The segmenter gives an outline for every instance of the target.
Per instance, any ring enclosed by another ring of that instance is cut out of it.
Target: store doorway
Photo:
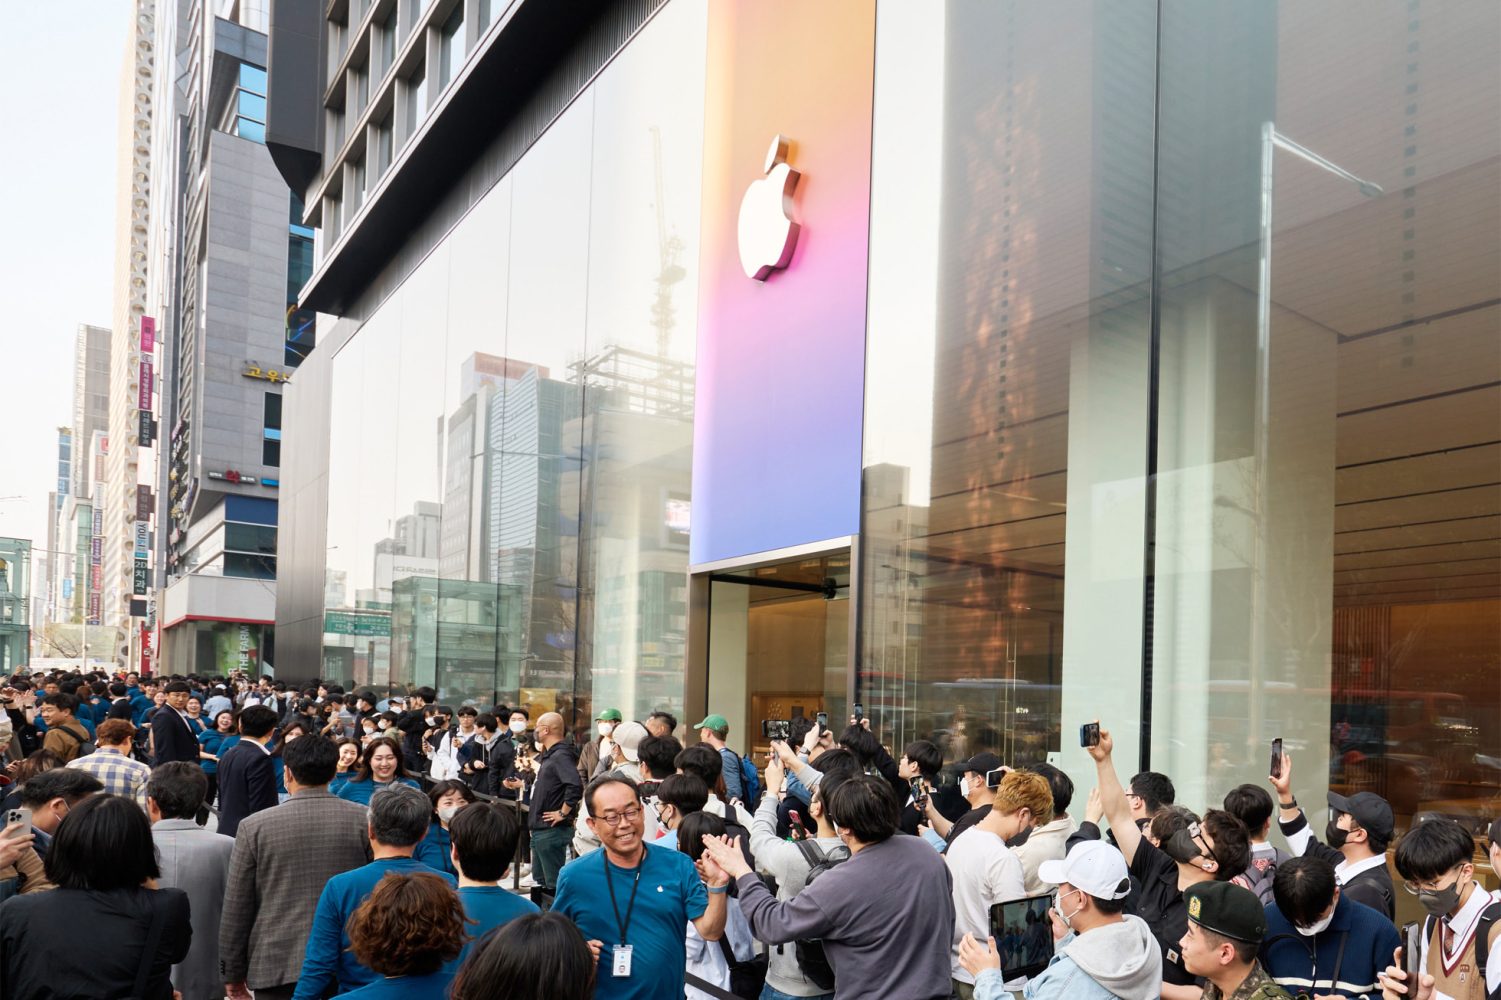
[[[702,672],[691,687],[703,691],[704,714],[722,714],[730,724],[730,745],[741,754],[753,753],[759,765],[770,748],[762,723],[828,713],[831,727],[838,731],[848,713],[853,623],[850,580],[851,550],[847,549],[759,564],[716,569],[693,578],[699,599],[696,616],[707,642],[700,661]]]

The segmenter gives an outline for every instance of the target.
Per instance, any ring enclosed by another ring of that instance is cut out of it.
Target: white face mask
[[[1073,895],[1073,892],[1065,894],[1060,894],[1057,898],[1055,905],[1055,909],[1066,928],[1072,930],[1071,919],[1084,909],[1082,904],[1071,913],[1065,912],[1063,901],[1065,895]],[[1074,890],[1077,892],[1082,892],[1082,890]]]
[[[1295,924],[1296,929],[1300,935],[1307,937],[1312,937],[1322,932],[1331,925],[1334,914],[1334,908],[1327,915],[1313,924],[1306,926]]]
[[[545,752],[545,748],[540,741],[534,741],[533,745],[536,751],[540,753]]]
[[[444,822],[451,822],[460,810],[460,807],[452,806],[445,806],[438,809],[438,816]]]
[[[967,799],[970,793],[970,782],[968,776],[962,776],[959,785],[961,797]]]
[[[614,745],[612,740],[606,738],[601,740],[599,752],[601,760],[607,760],[613,758]]]
[[[614,727],[613,723],[607,722],[602,722],[597,725],[597,732],[600,737],[607,737],[611,735]]]
[[[525,732],[527,724],[524,720],[514,720],[509,723],[509,730],[514,734],[520,734]]]

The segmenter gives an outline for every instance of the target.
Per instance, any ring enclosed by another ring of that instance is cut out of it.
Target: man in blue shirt
[[[500,804],[472,803],[462,809],[450,822],[451,858],[458,875],[459,896],[470,923],[465,928],[469,940],[453,965],[454,970],[467,958],[475,943],[496,928],[522,915],[541,912],[535,904],[501,887],[499,881],[514,858],[520,831],[520,822],[514,810]]]
[[[595,1000],[653,1000],[682,994],[686,964],[686,925],[690,920],[705,941],[715,942],[723,935],[729,877],[711,861],[705,861],[708,886],[686,854],[644,842],[644,814],[634,781],[608,774],[591,781],[584,793],[589,825],[604,847],[563,867],[552,910],[573,920],[599,958]]]
[[[1260,961],[1267,974],[1290,993],[1338,997],[1363,997],[1381,992],[1378,978],[1402,940],[1394,924],[1381,912],[1345,896],[1337,880],[1335,867],[1325,857],[1309,854],[1279,864],[1273,882],[1274,902],[1265,908],[1267,930],[1260,947]]]
[[[331,878],[323,888],[315,914],[293,1000],[319,1000],[336,979],[341,993],[349,991],[381,978],[374,971],[358,963],[351,952],[346,927],[355,910],[387,873],[409,874],[420,872],[436,874],[456,887],[454,876],[436,871],[412,858],[413,851],[428,829],[432,808],[429,798],[414,787],[395,785],[374,795],[370,808],[369,834],[374,860],[369,864]]]

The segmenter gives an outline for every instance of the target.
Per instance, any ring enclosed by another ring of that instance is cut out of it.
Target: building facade
[[[275,593],[282,390],[314,342],[315,319],[297,308],[296,297],[311,266],[312,232],[301,225],[301,208],[270,160],[265,144],[267,13],[263,5],[225,0],[178,0],[170,21],[158,21],[158,45],[171,51],[184,71],[176,79],[158,81],[152,166],[154,175],[149,319],[159,337],[158,456],[154,496],[155,560],[146,632],[157,639],[161,670],[211,673],[238,667],[270,669]]]
[[[317,11],[289,1],[272,4],[267,144],[318,233],[316,261],[299,306],[331,317],[286,397],[277,617],[281,673],[362,684],[435,683],[444,699],[559,709],[584,728],[598,708],[726,715],[742,752],[761,745],[759,721],[860,706],[890,744],[932,737],[951,761],[984,750],[1090,773],[1072,733],[1096,717],[1113,732],[1121,758],[1170,773],[1196,807],[1239,781],[1264,781],[1268,741],[1281,737],[1311,785],[1383,791],[1404,823],[1425,808],[1480,822],[1501,786],[1501,482],[1501,204],[1501,76],[1490,48],[1501,21],[1494,5],[1194,4],[1177,0],[959,5],[606,3],[352,2]],[[437,517],[437,556],[383,576],[375,557],[418,509]]]

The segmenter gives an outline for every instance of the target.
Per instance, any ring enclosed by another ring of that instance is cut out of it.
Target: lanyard
[[[621,920],[615,893],[613,887],[613,878],[610,870],[611,866],[602,849],[600,853],[605,870],[606,882],[619,934],[619,943],[624,946],[627,941],[627,934],[642,871],[644,867],[646,853],[643,849],[642,857],[635,871],[632,891],[630,895],[624,921]]]

